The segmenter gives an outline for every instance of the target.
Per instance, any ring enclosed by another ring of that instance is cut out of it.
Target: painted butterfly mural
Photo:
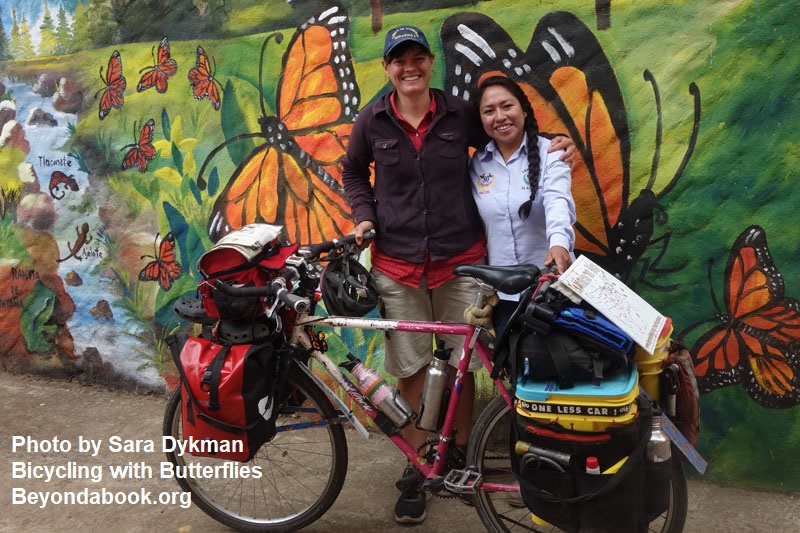
[[[122,149],[131,148],[124,157],[121,166],[122,170],[126,170],[135,167],[137,168],[139,172],[143,173],[147,170],[148,162],[155,158],[156,151],[152,143],[154,137],[155,123],[151,117],[144,125],[139,134],[138,141],[134,144],[127,145]]]
[[[647,71],[644,78],[653,85],[658,106],[659,123],[650,179],[646,187],[631,201],[631,147],[627,112],[616,76],[600,44],[592,32],[576,16],[566,12],[553,12],[539,20],[526,51],[519,49],[506,31],[491,18],[480,13],[459,13],[446,19],[440,31],[446,64],[445,89],[468,100],[475,93],[482,77],[494,74],[506,75],[521,85],[531,102],[541,132],[566,133],[574,140],[577,149],[576,162],[572,170],[573,193],[577,212],[575,252],[588,256],[608,271],[630,284],[638,280],[650,285],[643,276],[646,271],[662,273],[678,269],[657,269],[670,235],[653,239],[655,223],[666,224],[666,216],[657,204],[678,181],[693,151],[699,127],[700,105],[699,91],[693,83],[689,88],[696,104],[693,129],[683,161],[670,181],[659,192],[653,191],[659,160],[661,110],[656,82]],[[664,240],[662,251],[651,264],[644,261],[638,278],[632,273],[648,247],[659,240]]]
[[[281,42],[282,34],[269,35],[262,45],[259,73],[259,90],[262,115],[259,120],[260,132],[237,135],[227,140],[209,153],[198,174],[198,186],[203,189],[205,169],[215,155],[229,144],[243,139],[262,138],[264,143],[254,149],[237,168],[215,202],[208,227],[209,236],[215,241],[231,230],[256,222],[284,225],[290,241],[306,243],[330,239],[351,231],[353,223],[342,185],[340,165],[360,100],[348,43],[349,19],[343,6],[335,5],[323,9],[297,28],[285,51],[276,93],[276,116],[268,116],[263,99],[263,75],[270,67],[264,65],[264,53],[270,41]]]
[[[139,73],[144,72],[136,88],[137,92],[141,92],[153,87],[160,93],[165,93],[168,87],[168,79],[174,76],[177,70],[177,62],[171,58],[169,41],[165,35],[158,45],[157,55],[154,65],[142,68]]]
[[[138,278],[141,281],[158,281],[162,290],[169,291],[172,286],[174,280],[178,279],[182,273],[182,268],[177,259],[175,238],[171,232],[165,235],[160,244],[156,246],[159,236],[157,233],[154,244],[154,256],[146,255],[141,256],[141,260],[147,257],[153,258],[139,273]]]
[[[716,319],[720,322],[701,335],[690,350],[694,358],[698,385],[701,393],[741,383],[746,393],[760,405],[770,408],[787,408],[800,404],[800,301],[784,295],[785,288],[783,277],[775,265],[767,243],[766,233],[761,227],[754,225],[744,230],[734,242],[724,272],[724,311],[720,309],[712,288],[712,301],[718,312]],[[681,335],[703,324],[688,327]],[[711,281],[711,260],[709,266],[709,281]]]
[[[197,51],[196,66],[189,70],[188,75],[194,98],[199,101],[207,97],[214,110],[218,111],[220,108],[220,98],[221,88],[220,83],[215,77],[215,72],[212,71],[209,58],[202,46],[198,46]]]
[[[109,59],[105,77],[103,74],[103,66],[100,67],[100,77],[105,86],[94,95],[96,99],[98,94],[102,93],[99,104],[99,119],[102,120],[107,116],[112,108],[116,109],[120,109],[124,103],[124,92],[127,86],[125,77],[122,72],[122,63],[120,53],[114,49]]]

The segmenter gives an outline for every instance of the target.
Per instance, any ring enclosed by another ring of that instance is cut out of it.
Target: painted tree
[[[610,28],[611,24],[611,0],[596,0],[595,5],[597,30],[605,30]]]
[[[41,56],[50,56],[55,55],[57,46],[57,41],[55,28],[48,4],[47,0],[43,0],[43,16],[41,25],[39,26],[40,34],[40,40],[38,50],[38,54]]]
[[[9,43],[10,57],[14,59],[24,59],[34,57],[35,53],[27,22],[23,16],[21,20],[18,20],[16,10],[12,10],[12,21],[13,21]]]
[[[73,52],[73,37],[72,32],[63,3],[60,3],[57,18],[57,23],[55,31],[56,39],[56,45],[55,54],[60,55],[64,55]]]
[[[2,22],[2,18],[0,15],[0,61],[3,61],[9,59],[9,44],[7,36]]]
[[[111,44],[116,41],[118,32],[118,24],[114,16],[114,11],[111,0],[88,0],[88,5],[81,1],[77,3],[74,15],[73,27],[74,49],[78,50],[96,48]]]

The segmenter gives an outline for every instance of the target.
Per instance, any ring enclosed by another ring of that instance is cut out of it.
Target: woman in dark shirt
[[[376,229],[376,236],[371,248],[372,268],[388,318],[451,322],[462,322],[464,310],[476,301],[477,287],[472,279],[453,275],[453,268],[458,264],[483,262],[486,254],[483,225],[473,199],[469,177],[469,147],[484,147],[487,139],[472,103],[430,87],[434,58],[424,34],[418,28],[405,25],[387,31],[382,65],[394,88],[361,110],[354,125],[343,164],[343,183],[357,223],[354,232],[360,244],[365,231]],[[426,368],[431,360],[433,341],[430,335],[394,332],[385,336],[385,369],[398,378],[398,392],[418,412]],[[395,510],[397,522],[418,523],[425,519],[425,496],[420,490],[422,480],[411,465],[403,473],[402,493]],[[455,422],[455,455],[463,454],[469,438],[474,397],[474,371],[481,368],[480,358],[473,355]],[[442,335],[447,348],[452,348],[451,365],[458,365],[463,337]],[[404,435],[413,446],[421,446],[429,434],[411,425],[404,429]],[[569,154],[575,153],[571,140],[560,138],[555,148],[571,147]],[[374,186],[370,181],[372,162],[375,170]]]

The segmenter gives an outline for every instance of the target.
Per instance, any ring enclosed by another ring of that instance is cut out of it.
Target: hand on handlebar
[[[355,243],[363,250],[368,245],[364,241],[374,237],[374,222],[370,221],[363,221],[355,226],[353,233],[355,236]]]
[[[550,267],[556,266],[556,270],[553,272],[549,267],[548,272],[558,274],[562,274],[572,263],[572,259],[568,251],[561,246],[556,245],[549,249],[545,260],[545,266]]]

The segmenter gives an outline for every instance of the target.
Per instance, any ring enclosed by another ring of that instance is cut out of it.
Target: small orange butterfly
[[[177,70],[177,62],[170,57],[170,48],[168,40],[165,35],[158,46],[157,60],[155,64],[141,69],[140,73],[146,71],[141,77],[137,87],[137,92],[141,92],[151,87],[155,86],[157,92],[162,93],[166,92],[168,85],[168,79],[174,76]]]
[[[105,78],[103,75],[103,66],[100,67],[100,78],[106,86],[95,94],[95,98],[102,92],[99,105],[99,117],[101,121],[106,117],[112,108],[120,109],[124,102],[124,97],[123,93],[126,88],[126,80],[122,73],[122,65],[120,53],[116,49],[111,55],[109,59]]]
[[[201,100],[206,96],[215,110],[219,110],[220,106],[220,82],[215,78],[210,66],[209,58],[202,47],[198,45],[197,54],[196,67],[189,70],[188,75],[195,99]]]
[[[126,170],[135,166],[140,172],[144,173],[147,169],[147,162],[155,158],[156,151],[152,143],[154,136],[155,123],[153,119],[149,119],[145,124],[140,133],[138,143],[127,145],[122,149],[132,147],[123,158],[122,166],[122,170]]]
[[[768,246],[764,230],[758,226],[751,226],[741,233],[733,245],[725,270],[724,285],[725,311],[717,314],[719,323],[706,332],[695,342],[690,351],[695,359],[695,370],[701,394],[740,382],[747,394],[762,406],[772,408],[786,408],[800,404],[800,302],[785,296],[783,276],[774,265]],[[712,290],[712,302],[719,309],[717,301]],[[701,323],[687,329],[693,329]]]
[[[154,259],[145,266],[139,273],[138,278],[141,281],[158,281],[161,288],[165,291],[169,291],[174,281],[182,275],[182,267],[176,260],[176,255],[175,240],[173,235],[170,231],[163,239],[157,248],[155,244],[159,238],[157,233],[154,244],[155,256],[144,255],[140,258],[150,257]]]

